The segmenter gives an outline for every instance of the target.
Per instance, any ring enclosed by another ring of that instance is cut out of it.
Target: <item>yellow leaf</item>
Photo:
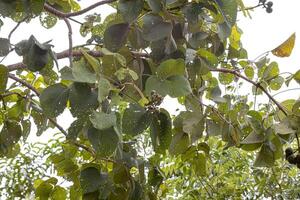
[[[278,57],[289,57],[291,54],[294,47],[296,36],[296,35],[294,32],[288,39],[279,46],[271,51],[273,55],[277,56]]]

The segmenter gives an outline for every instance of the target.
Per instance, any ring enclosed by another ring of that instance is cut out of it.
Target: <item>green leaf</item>
[[[254,166],[259,167],[272,167],[274,165],[275,159],[274,154],[269,145],[263,144],[260,151],[258,153],[254,163]]]
[[[298,70],[293,76],[294,80],[299,84],[300,84],[300,70]]]
[[[227,102],[225,98],[221,97],[222,92],[220,88],[218,87],[220,86],[215,86],[217,87],[212,88],[210,92],[210,96],[213,101],[217,103],[225,103]]]
[[[114,74],[119,79],[117,80],[121,81],[125,80],[128,76],[129,77],[133,80],[138,80],[139,78],[139,77],[136,72],[128,68],[121,68],[117,70]]]
[[[4,92],[5,92],[8,79],[8,68],[3,65],[0,64],[0,94]]]
[[[159,78],[164,80],[172,76],[181,75],[185,75],[185,64],[183,59],[170,59],[165,61],[160,64],[156,71]]]
[[[161,108],[159,113],[153,115],[152,121],[150,125],[150,133],[152,144],[156,153],[165,153],[165,150],[168,149],[172,138],[172,133],[171,128],[172,130],[172,124],[171,119],[169,114],[166,110],[162,109]]]
[[[275,132],[280,134],[282,135],[291,134],[295,133],[295,130],[294,130],[290,127],[289,122],[288,120],[282,120],[284,121],[279,122],[281,123],[275,124],[271,127],[273,127]]]
[[[266,80],[273,78],[279,75],[279,68],[277,63],[275,62],[273,62],[269,64],[266,68],[263,73],[263,79]]]
[[[145,87],[145,91],[148,96],[150,96],[151,92],[151,91],[155,90],[157,92],[161,95],[164,96],[168,95],[172,97],[179,97],[187,95],[191,93],[192,91],[191,87],[187,79],[183,76],[173,76],[165,80],[161,80],[156,76],[151,76],[147,79]]]
[[[172,24],[169,22],[165,22],[163,19],[163,18],[158,15],[152,14],[148,14],[143,17],[143,25],[142,29],[143,33],[143,38],[148,41],[157,41],[167,37],[171,34],[172,30]]]
[[[35,190],[35,196],[40,198],[41,199],[48,199],[50,197],[50,193],[51,193],[53,189],[53,185],[47,182],[48,181],[43,181],[43,182],[39,184],[37,188]]]
[[[100,103],[104,101],[109,94],[109,93],[112,88],[110,83],[107,79],[100,77],[100,80],[98,82],[98,102]]]
[[[84,116],[83,118],[79,118],[73,121],[68,129],[68,132],[67,139],[74,140],[76,140],[79,134],[83,129],[85,124],[86,124],[87,120]]]
[[[80,183],[81,187],[83,190],[83,194],[91,193],[96,191],[100,189],[100,187],[104,185],[107,181],[108,177],[104,174],[100,172],[99,171],[97,168],[93,167],[87,167],[80,172]]]
[[[122,129],[124,134],[135,136],[142,133],[143,132],[147,129],[151,122],[151,114],[144,109],[144,108],[137,104],[129,104],[129,106],[124,112],[122,119]]]
[[[54,200],[63,200],[67,199],[67,191],[63,188],[59,186],[55,186],[52,192],[51,193],[51,199]]]
[[[1,131],[0,134],[0,150],[2,150],[10,147],[17,143],[20,139],[22,135],[22,131],[21,127],[18,122],[14,121],[5,121]]]
[[[223,123],[220,123],[216,121],[210,119],[206,119],[206,131],[209,136],[215,136],[222,135],[223,129]]]
[[[241,140],[241,144],[251,144],[262,143],[264,140],[264,135],[260,134],[258,134],[254,131],[252,131],[242,142]]]
[[[42,44],[38,42],[34,36],[31,36],[27,42],[26,41],[23,58],[23,63],[27,66],[29,70],[34,72],[39,71],[45,67],[49,63],[50,59],[50,45],[48,44]]]
[[[283,77],[279,76],[275,78],[270,81],[269,85],[270,89],[275,90],[279,90],[282,86],[285,80]]]
[[[142,11],[143,9],[144,4],[143,0],[120,0],[118,4],[118,9],[123,17],[123,19],[129,23],[130,23],[136,20],[136,19]]]
[[[40,103],[42,108],[45,115],[52,118],[56,117],[62,113],[66,107],[69,94],[69,89],[64,85],[59,83],[59,84],[52,85],[43,90],[43,91],[40,96]]]
[[[89,113],[98,106],[97,95],[87,84],[83,83],[73,83],[70,87],[69,98],[71,110],[72,115],[78,117],[85,114]]]
[[[121,23],[119,24],[115,24],[107,28],[104,33],[104,41],[105,47],[109,50],[113,52],[117,52],[120,48],[124,46],[127,40],[127,38],[129,31],[129,24],[127,23]]]
[[[163,8],[162,3],[160,0],[147,0],[147,2],[149,6],[153,12],[154,13],[159,13],[162,9]]]
[[[72,81],[86,83],[95,83],[96,81],[96,76],[95,72],[94,72],[89,68],[87,63],[83,60],[79,60],[81,61],[74,62],[73,65],[72,70],[72,74],[74,78],[75,79],[71,79]]]
[[[183,153],[189,148],[190,142],[190,138],[188,134],[183,132],[177,132],[173,137],[171,141],[170,148],[169,146],[169,151],[171,155],[178,155]]]
[[[88,129],[88,138],[91,143],[93,147],[100,156],[110,157],[115,151],[118,145],[119,141],[119,137],[114,127],[109,128],[104,130],[100,130],[92,127]]]
[[[117,118],[116,117],[115,113],[113,113],[107,114],[102,112],[98,112],[94,111],[90,117],[90,121],[91,121],[94,127],[100,130],[102,130],[110,128],[116,125]]]
[[[214,1],[218,1],[222,2],[218,4],[225,20],[231,27],[236,23],[237,14],[238,10],[237,5],[237,1],[235,0],[216,0]]]
[[[201,112],[199,111],[200,112],[192,111],[194,112],[187,111],[185,113],[184,111],[181,115],[183,119],[182,124],[182,129],[184,132],[189,134],[191,138],[192,143],[193,142],[197,140],[203,135],[204,127],[204,118]]]
[[[9,54],[10,50],[10,41],[8,39],[4,38],[0,38],[0,57],[3,57]]]
[[[206,167],[207,169],[206,164],[206,157],[204,153],[198,153],[193,159],[192,164],[193,162],[193,169],[194,173],[198,176],[206,176],[207,172]]]
[[[207,60],[211,65],[216,66],[218,64],[218,60],[217,56],[210,52],[204,49],[201,48],[197,50],[197,55],[198,55],[203,58]]]
[[[244,71],[246,76],[250,79],[252,80],[254,76],[254,71],[253,67],[249,66],[247,66],[245,67],[245,71]]]
[[[294,114],[300,117],[300,99],[298,99],[293,106],[292,111]]]
[[[93,68],[94,72],[99,73],[100,73],[100,64],[98,60],[94,57],[90,55],[85,51],[82,50],[81,52],[82,52],[85,58],[91,67]]]

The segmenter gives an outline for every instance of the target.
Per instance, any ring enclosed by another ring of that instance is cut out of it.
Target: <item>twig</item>
[[[19,69],[26,68],[26,65],[20,62],[21,63],[17,63],[13,64],[7,66],[10,72],[11,71],[17,70]],[[61,59],[68,58],[69,54],[69,50],[66,50],[55,54],[57,59]],[[105,55],[100,51],[87,51],[88,54],[94,57],[102,57]],[[146,53],[139,52],[133,51],[132,50],[132,55],[137,56],[144,57],[148,57],[150,56]],[[73,50],[72,52],[72,56],[75,57],[79,57],[83,56],[82,52],[78,50]]]
[[[115,0],[102,0],[104,1],[100,1],[86,8],[76,12],[66,13],[64,13],[54,8],[48,4],[46,3],[44,6],[45,10],[57,16],[58,17],[63,18],[67,18],[80,15],[85,13],[99,6],[110,3],[117,1]]]
[[[238,77],[243,79],[252,84],[256,87],[262,90],[268,97],[273,103],[275,103],[279,110],[281,110],[287,117],[287,113],[280,103],[276,101],[270,93],[263,87],[260,84],[253,81],[244,76],[237,72],[237,71],[224,68],[210,68],[210,71],[217,72],[225,73],[229,73],[234,75]]]
[[[72,21],[78,24],[83,25],[83,23],[78,21],[79,20],[72,19],[74,18],[69,17],[68,19],[71,21]]]
[[[108,162],[117,163],[116,161],[109,159],[101,157],[97,157],[97,155],[97,153],[91,148],[82,144],[81,144],[77,141],[69,141],[70,143],[75,145],[75,146],[79,147],[92,154],[92,156],[98,158],[96,159],[102,160]],[[18,82],[32,91],[38,96],[40,96],[40,94],[33,86],[21,79],[11,74],[9,74],[9,78],[10,78]],[[50,118],[47,119],[62,133],[66,136],[69,134],[64,130],[64,128],[57,123],[54,119]],[[1,95],[0,97],[1,99]]]
[[[247,10],[246,11],[255,9],[255,8],[263,6],[265,4],[258,4],[255,6],[247,7],[243,10]],[[239,11],[241,11],[240,9]]]
[[[40,94],[37,89],[32,86],[32,85],[21,79],[12,74],[8,74],[8,76],[11,80],[12,79],[26,87],[32,91],[37,95],[35,96],[39,96]]]
[[[22,23],[28,19],[28,16],[25,17],[25,18],[18,22],[16,26],[11,30],[8,36],[8,37],[9,42],[11,38],[13,33],[14,33],[21,24]]]
[[[72,32],[72,27],[68,19],[69,18],[63,18],[63,19],[67,26],[68,30],[69,47],[68,54],[69,62],[71,69],[72,67],[72,51],[73,47]]]

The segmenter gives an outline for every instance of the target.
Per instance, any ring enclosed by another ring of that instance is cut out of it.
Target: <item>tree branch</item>
[[[74,145],[88,152],[94,157],[100,160],[108,162],[117,163],[116,161],[106,158],[101,157],[97,157],[97,153],[91,148],[78,142],[78,141],[69,140],[68,142],[69,142]],[[9,74],[9,78],[10,78],[18,82],[32,91],[38,96],[40,96],[40,93],[31,85],[25,81],[11,74]],[[50,118],[47,119],[62,133],[66,136],[69,134],[64,130],[64,128],[57,123],[54,119]]]
[[[110,3],[117,1],[118,0],[102,0],[104,1],[100,1],[86,8],[76,12],[68,13],[64,13],[54,8],[48,4],[47,3],[44,5],[44,9],[50,13],[57,16],[57,17],[62,18],[66,18],[81,15],[99,6]]]
[[[72,51],[73,47],[72,32],[72,27],[68,19],[69,18],[63,18],[63,19],[67,26],[68,30],[69,46],[68,55],[70,67],[72,67]]]
[[[238,71],[222,68],[210,68],[210,71],[217,72],[225,73],[229,73],[234,75],[245,80],[246,81],[252,84],[256,87],[262,90],[268,97],[273,103],[275,103],[279,110],[281,110],[286,116],[287,114],[287,113],[283,106],[278,102],[277,102],[271,94],[263,87],[260,84],[253,81],[244,76],[237,72]]]
[[[9,71],[12,71],[24,68],[27,68],[26,65],[21,62],[19,63],[17,63],[9,65],[7,67]],[[57,59],[61,59],[68,58],[69,54],[69,50],[66,50],[55,54],[57,58]],[[100,51],[95,51],[89,50],[91,51],[87,51],[88,54],[94,57],[102,57],[105,55]],[[133,51],[131,52],[133,56],[145,57],[149,57],[150,56],[146,53],[139,52]],[[75,57],[79,57],[83,56],[82,52],[79,50],[73,50],[72,52],[72,56]]]

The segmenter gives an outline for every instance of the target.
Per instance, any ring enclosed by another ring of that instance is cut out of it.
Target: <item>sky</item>
[[[300,23],[299,25],[300,14],[299,10],[300,6],[300,0],[273,0],[273,12],[270,14],[266,13],[264,9],[258,8],[253,12],[251,12],[252,19],[246,18],[240,14],[238,17],[238,25],[243,31],[242,40],[244,48],[247,49],[250,61],[262,53],[275,48],[288,38],[292,33],[296,32],[297,37],[300,32]],[[28,39],[33,34],[41,43],[52,39],[52,44],[55,44],[54,51],[57,52],[68,49],[68,36],[66,27],[63,21],[59,21],[57,25],[54,28],[47,30],[39,25],[38,19],[35,19],[35,21],[29,24],[22,24],[13,35],[12,39],[12,43],[16,43],[24,39]],[[296,37],[296,42],[294,50],[291,56],[287,58],[281,58],[271,57],[271,59],[277,61],[281,70],[289,72],[294,72],[300,69],[300,42]],[[74,46],[84,43],[89,38],[82,38],[79,33],[79,25],[73,22],[73,38]],[[5,24],[0,31],[0,37],[6,37],[10,31],[16,24],[10,20],[4,20]],[[63,122],[61,125],[67,130],[72,119],[67,112],[58,118],[58,122]],[[176,113],[176,108],[179,107],[175,100],[168,99],[164,105],[170,113]],[[104,5],[91,12],[101,13],[102,19],[104,19],[113,9],[108,6]],[[16,56],[15,54],[11,54],[5,59],[4,64],[12,64],[21,61],[21,58]],[[300,90],[295,92],[286,93],[276,96],[279,101],[289,96],[296,98],[300,97]],[[80,2],[82,9],[96,2],[96,0],[82,0]],[[246,6],[253,6],[257,4],[258,0],[243,0]],[[68,59],[60,60],[61,68],[68,63]],[[51,133],[48,131],[43,138],[44,141]],[[81,17],[76,18],[82,21]]]

